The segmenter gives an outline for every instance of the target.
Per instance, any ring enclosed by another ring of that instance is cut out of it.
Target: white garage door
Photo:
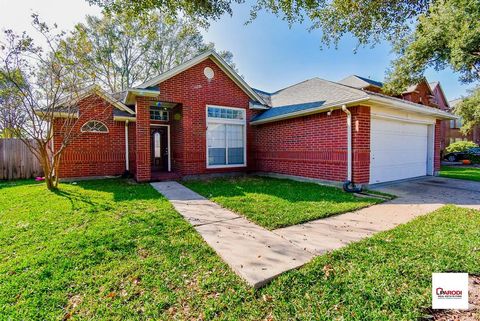
[[[428,134],[428,125],[381,118],[376,118],[372,117],[371,124],[371,143],[370,166],[370,183],[372,184],[416,177],[427,175]]]

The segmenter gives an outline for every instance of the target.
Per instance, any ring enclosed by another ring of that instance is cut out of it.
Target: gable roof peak
[[[135,89],[146,89],[149,87],[155,86],[164,81],[208,59],[210,59],[233,81],[253,100],[265,105],[267,105],[260,95],[248,85],[245,81],[215,50],[211,49],[202,53],[183,63],[141,84],[135,87]]]

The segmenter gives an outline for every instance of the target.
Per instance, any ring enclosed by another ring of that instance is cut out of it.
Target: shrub
[[[449,153],[456,152],[462,152],[475,147],[477,147],[479,146],[475,143],[471,141],[458,141],[460,142],[455,142],[446,147],[446,151]]]

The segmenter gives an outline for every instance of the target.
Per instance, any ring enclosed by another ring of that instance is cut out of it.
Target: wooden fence
[[[24,143],[18,139],[0,139],[0,180],[6,180],[30,178],[39,176],[43,176],[43,171],[39,162]]]

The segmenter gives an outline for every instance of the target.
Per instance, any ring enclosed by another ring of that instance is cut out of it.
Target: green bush
[[[446,147],[446,151],[449,153],[456,152],[462,152],[475,147],[477,147],[479,146],[475,143],[471,141],[458,141],[460,142],[455,142]]]

